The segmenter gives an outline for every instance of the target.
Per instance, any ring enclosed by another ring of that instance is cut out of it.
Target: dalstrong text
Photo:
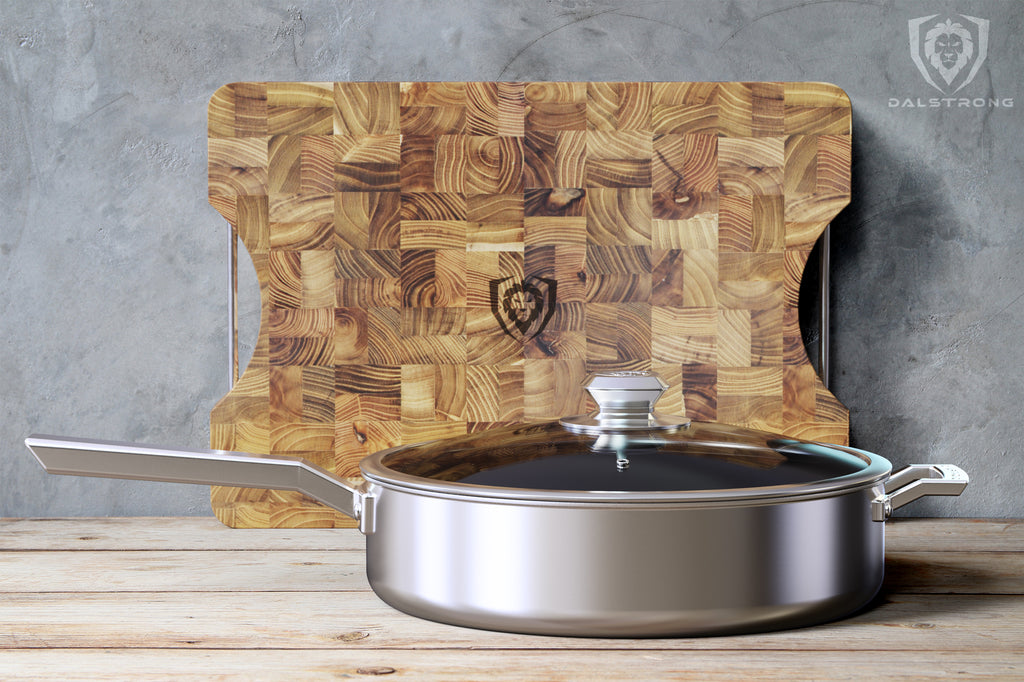
[[[888,98],[888,108],[1010,108],[1014,108],[1014,98],[960,98],[946,97],[944,98]]]

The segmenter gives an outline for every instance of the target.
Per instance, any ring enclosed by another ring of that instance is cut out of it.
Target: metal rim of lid
[[[388,454],[417,445],[403,445],[381,451],[367,457],[359,464],[363,475],[371,483],[387,488],[400,489],[436,497],[464,499],[473,498],[486,502],[577,507],[635,505],[702,507],[709,506],[744,506],[806,500],[827,497],[873,486],[887,478],[892,470],[891,462],[879,455],[849,447],[814,443],[805,443],[854,456],[866,463],[864,468],[851,474],[799,484],[708,490],[626,491],[576,491],[502,487],[431,479],[396,471],[385,466],[382,461]]]
[[[418,445],[403,445],[378,452],[364,459],[359,465],[365,478],[378,485],[413,490],[419,493],[445,497],[470,497],[502,502],[578,506],[618,504],[694,505],[705,506],[761,504],[828,496],[870,486],[888,477],[892,469],[888,460],[877,455],[852,448],[788,439],[788,447],[809,449],[822,448],[856,457],[866,466],[847,474],[800,483],[705,490],[611,491],[589,491],[507,487],[433,479],[392,469],[384,464],[385,457],[399,451],[415,449]],[[569,432],[590,435],[612,435],[618,433],[636,433],[643,430],[663,433],[685,427],[691,423],[687,418],[658,415],[653,410],[654,405],[669,385],[654,372],[630,372],[592,373],[583,385],[600,407],[596,413],[563,418],[556,423]]]

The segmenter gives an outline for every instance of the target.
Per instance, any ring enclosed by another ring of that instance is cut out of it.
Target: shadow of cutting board
[[[671,385],[659,410],[842,444],[848,439],[848,412],[821,384],[805,355],[797,317],[799,279],[821,230],[850,199],[851,117],[849,98],[835,86],[816,83],[235,83],[218,89],[209,104],[209,191],[211,204],[236,228],[255,265],[262,296],[261,329],[252,359],[239,381],[211,412],[211,445],[221,449],[301,456],[343,476],[357,476],[360,459],[378,449],[473,431],[504,423],[552,419],[588,410],[582,379],[595,370],[656,369]],[[218,519],[235,527],[352,526],[347,518],[296,493],[215,487],[211,499]]]

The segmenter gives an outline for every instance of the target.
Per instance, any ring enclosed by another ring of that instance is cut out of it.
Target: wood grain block
[[[847,410],[820,384],[804,353],[797,310],[800,282],[811,249],[824,227],[850,199],[850,103],[840,89],[819,83],[373,83],[235,83],[217,90],[209,104],[209,202],[235,227],[255,266],[262,296],[261,327],[252,358],[239,382],[211,411],[211,443],[214,448],[303,456],[343,476],[357,476],[359,460],[378,449],[523,421],[547,420],[588,409],[581,383],[591,371],[656,369],[671,384],[660,409],[799,436],[847,442]],[[214,487],[211,500],[217,517],[233,525],[350,526],[351,521],[295,493]]]

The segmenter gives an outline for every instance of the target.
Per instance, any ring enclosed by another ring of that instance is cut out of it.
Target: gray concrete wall
[[[834,223],[833,391],[851,408],[853,443],[902,462],[952,462],[969,469],[974,482],[960,500],[937,498],[916,503],[906,514],[1022,517],[1023,367],[1019,339],[1024,307],[1022,151],[1024,98],[1021,88],[1024,5],[1006,1],[822,2],[647,2],[498,0],[275,2],[0,0],[0,516],[209,514],[206,487],[46,476],[20,444],[33,431],[203,447],[208,443],[208,410],[225,391],[224,224],[206,202],[205,105],[220,84],[250,80],[823,80],[846,89],[854,105],[854,199]],[[889,105],[946,96],[927,83],[910,57],[908,20],[933,15],[957,17],[961,11],[990,21],[986,61],[956,97],[981,98],[983,106],[918,108]],[[254,280],[247,272],[244,320],[253,336]],[[1013,99],[1013,106],[988,107],[987,98]]]

